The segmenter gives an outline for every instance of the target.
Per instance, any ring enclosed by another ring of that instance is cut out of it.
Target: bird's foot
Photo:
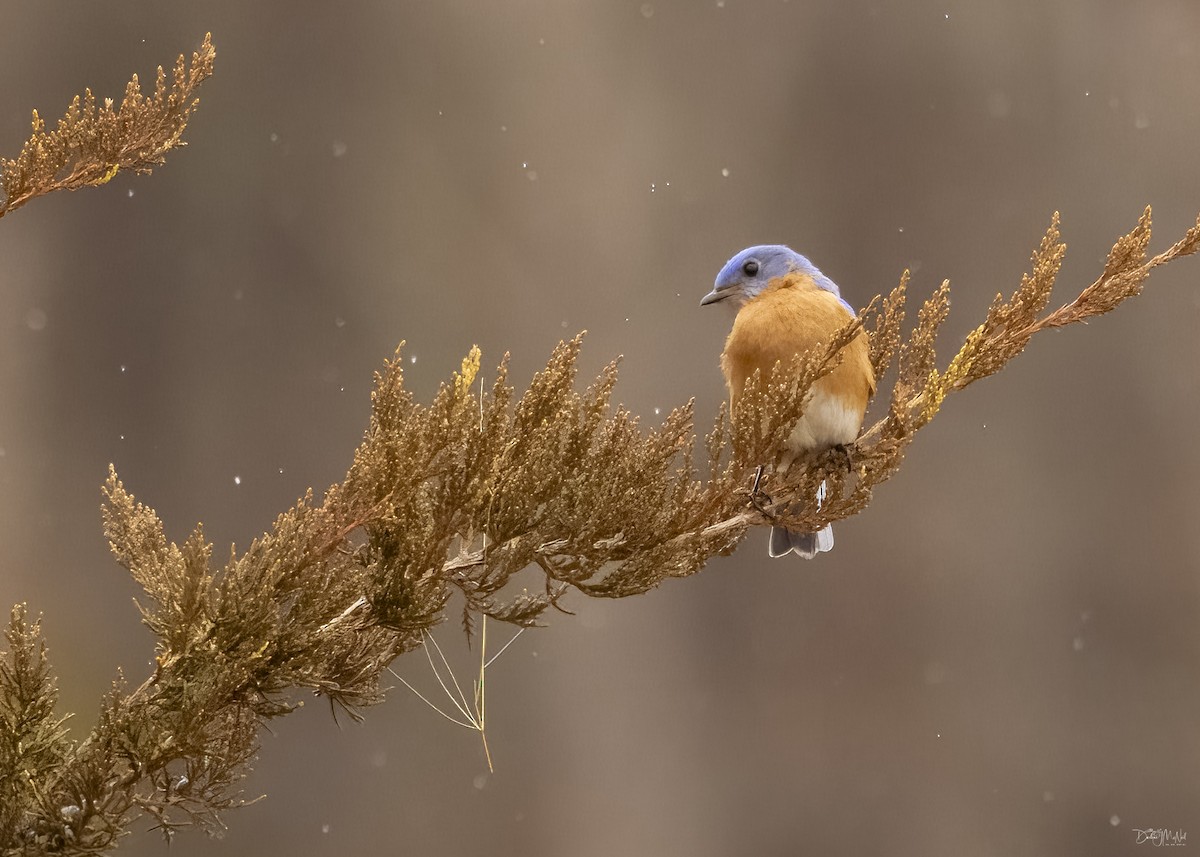
[[[854,468],[854,459],[853,452],[850,444],[836,444],[828,449],[825,454],[826,459],[832,467],[839,470],[843,470],[848,473],[852,472]]]
[[[766,492],[761,489],[761,485],[764,475],[764,465],[759,465],[756,470],[754,478],[749,494],[749,502],[752,507],[765,517],[769,519],[773,518],[767,508],[773,501],[771,497]]]

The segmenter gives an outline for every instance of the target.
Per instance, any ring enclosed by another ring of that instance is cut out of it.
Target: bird
[[[825,343],[857,314],[841,296],[838,286],[804,256],[783,245],[756,245],[738,252],[721,269],[711,290],[700,300],[701,307],[721,303],[736,313],[720,361],[729,392],[731,413],[735,414],[745,385],[756,369],[764,380],[778,361],[789,362],[797,355]],[[862,331],[843,348],[840,364],[813,385],[804,404],[803,414],[786,442],[793,458],[853,443],[861,429],[867,405],[876,385],[866,333]],[[829,525],[815,533],[793,531],[773,525],[768,548],[770,557],[781,557],[793,553],[808,560],[834,547],[833,528]],[[818,505],[824,500],[824,483],[817,496]]]

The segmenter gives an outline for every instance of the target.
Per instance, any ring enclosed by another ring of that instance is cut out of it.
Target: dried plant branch
[[[898,470],[905,450],[916,432],[936,415],[946,396],[1002,369],[1026,347],[1033,335],[1041,331],[1083,322],[1110,311],[1139,292],[1152,269],[1200,250],[1200,219],[1172,247],[1147,261],[1146,252],[1151,233],[1151,210],[1147,207],[1133,230],[1114,243],[1101,276],[1073,300],[1044,316],[1067,247],[1060,241],[1059,218],[1057,211],[1031,261],[1031,270],[1008,300],[997,294],[982,324],[970,333],[943,373],[936,368],[933,347],[937,332],[948,311],[949,284],[945,282],[921,308],[918,324],[905,343],[899,345],[899,315],[903,308],[908,273],[877,314],[866,319],[872,336],[872,360],[879,375],[886,367],[884,357],[899,349],[899,371],[886,416],[863,432],[853,450],[854,474],[833,474],[837,489],[819,510],[784,518],[806,529],[858,513],[869,502],[871,490]],[[795,482],[802,496],[812,496],[820,482],[810,471]],[[782,510],[777,507],[765,510],[770,514]]]
[[[192,54],[190,65],[181,54],[176,61],[170,86],[163,68],[158,66],[153,95],[143,96],[136,73],[129,82],[119,109],[109,97],[99,104],[89,88],[82,97],[76,96],[55,129],[47,132],[44,120],[33,110],[32,133],[15,159],[0,159],[0,180],[4,196],[0,203],[0,218],[35,198],[51,192],[106,184],[121,170],[147,174],[164,162],[167,151],[186,145],[181,137],[199,100],[194,94],[201,83],[212,74],[215,53],[210,34],[206,34],[200,48]]]
[[[875,488],[896,473],[915,434],[935,417],[949,395],[1003,368],[1041,331],[1089,320],[1139,293],[1152,269],[1200,250],[1200,221],[1173,247],[1147,260],[1151,216],[1148,208],[1133,231],[1116,242],[1100,277],[1068,303],[1046,314],[1064,253],[1056,214],[1017,290],[1007,299],[1000,296],[943,369],[933,346],[950,307],[946,282],[921,305],[914,328],[904,337],[908,276],[825,345],[747,386],[733,422],[723,406],[699,456],[690,401],[651,429],[611,399],[618,372],[611,363],[585,391],[575,388],[581,336],[560,344],[521,396],[508,384],[506,356],[488,392],[479,384],[480,354],[475,348],[428,406],[417,403],[405,387],[399,353],[376,375],[370,423],[344,481],[330,488],[319,505],[309,493],[246,550],[217,563],[200,527],[182,545],[168,541],[155,511],[135,501],[112,471],[105,486],[104,527],[115,557],[143,588],[142,619],[158,640],[155,672],[131,692],[119,680],[103,702],[99,723],[89,736],[72,743],[54,712],[55,691],[37,625],[15,609],[0,673],[0,839],[4,854],[97,853],[111,848],[136,816],[150,816],[167,837],[185,824],[219,830],[225,810],[243,803],[237,785],[253,758],[263,723],[294,709],[297,690],[313,691],[354,716],[383,698],[383,673],[398,655],[426,645],[454,595],[461,599],[467,631],[480,616],[530,628],[571,589],[597,597],[627,597],[697,571],[714,555],[729,553],[752,526],[777,520],[808,532],[865,509]],[[884,415],[861,434],[849,457],[828,454],[777,468],[812,383],[836,366],[840,350],[861,328],[868,332],[877,377],[895,369]],[[468,724],[484,733],[483,675],[488,663],[484,651],[473,704],[459,691]],[[541,573],[535,591],[514,591],[516,575],[532,567]]]

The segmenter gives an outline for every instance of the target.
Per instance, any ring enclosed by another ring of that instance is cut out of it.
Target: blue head
[[[724,301],[736,310],[763,291],[772,280],[794,272],[808,275],[817,287],[830,292],[841,300],[839,288],[805,257],[782,245],[759,245],[744,249],[728,261],[718,274],[713,288],[701,301],[701,306]],[[853,309],[842,300],[852,314]]]

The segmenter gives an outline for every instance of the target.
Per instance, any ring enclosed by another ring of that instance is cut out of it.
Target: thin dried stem
[[[446,696],[462,715],[464,719],[460,720],[439,707],[422,694],[405,679],[389,667],[388,670],[419,698],[444,718],[451,722],[479,733],[488,766],[489,772],[495,772],[487,738],[486,693],[486,677],[488,668],[512,645],[525,629],[521,628],[503,647],[489,659],[487,655],[487,617],[483,616],[481,624],[481,641],[478,678],[473,681],[473,704],[468,703],[447,660],[432,634],[426,633],[426,651],[431,669]],[[449,674],[456,693],[451,692],[428,650],[430,643],[436,649],[445,669]]]

